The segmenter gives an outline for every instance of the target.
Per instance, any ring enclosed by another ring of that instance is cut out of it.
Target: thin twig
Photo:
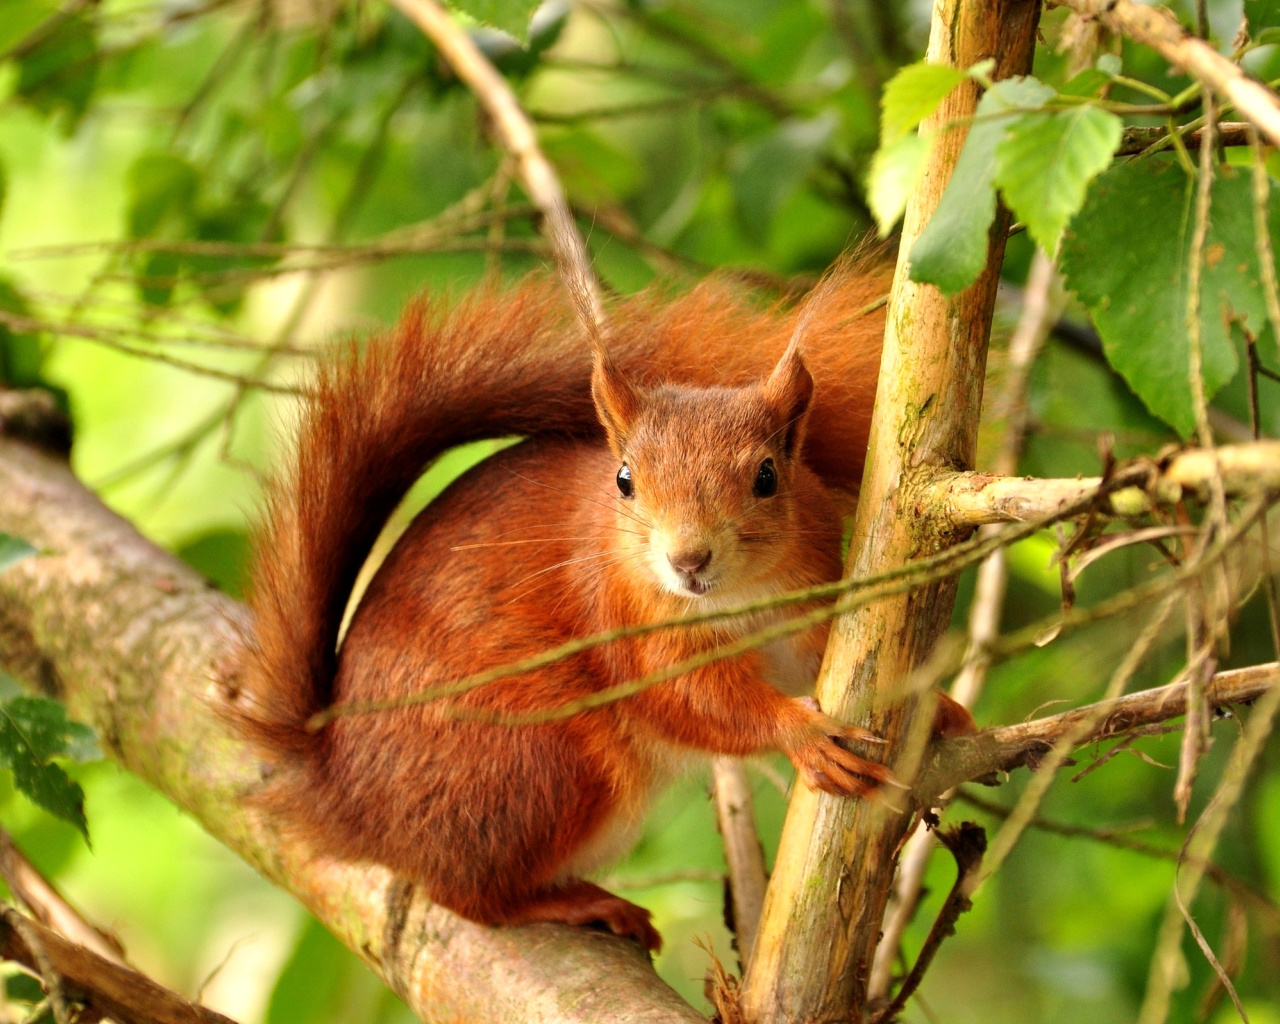
[[[972,908],[971,898],[980,882],[984,853],[987,848],[985,831],[974,823],[964,822],[954,829],[937,832],[938,839],[954,856],[957,867],[957,876],[952,888],[933,924],[917,959],[894,999],[873,1018],[873,1024],[886,1024],[896,1018],[908,1000],[916,991],[943,941],[953,934],[959,917]]]
[[[1133,838],[1128,834],[1148,824],[1144,823],[1120,827],[1102,828],[1062,823],[1036,815],[1027,824],[1028,828],[1068,838],[1079,838],[1135,853],[1149,858],[1177,863],[1181,855],[1179,850],[1167,848]],[[1253,888],[1227,871],[1214,861],[1205,863],[1206,876],[1218,885],[1245,900],[1261,912],[1275,925],[1280,925],[1280,909],[1269,896]],[[989,814],[1006,819],[1012,810],[961,788],[956,794],[956,800]]]
[[[510,87],[468,35],[436,0],[392,0],[433,42],[445,60],[476,97],[488,115],[494,131],[505,150],[514,157],[525,192],[542,213],[546,233],[555,254],[559,271],[590,342],[597,352],[604,352],[605,320],[603,304],[586,247],[578,231],[554,168],[540,149],[534,127]]]
[[[11,907],[3,905],[0,909],[0,920],[19,936],[29,953],[30,964],[40,974],[56,1024],[70,1024],[71,1016],[62,976],[55,967],[47,949],[44,938],[30,920]]]
[[[1137,1024],[1162,1024],[1167,1019],[1171,996],[1177,980],[1183,924],[1190,924],[1203,950],[1207,947],[1189,912],[1228,817],[1240,796],[1246,779],[1271,730],[1276,713],[1280,710],[1280,686],[1273,686],[1261,695],[1247,721],[1217,788],[1183,846],[1181,865],[1161,926],[1151,964],[1146,992]],[[1230,980],[1226,978],[1224,986],[1235,997]],[[1244,1012],[1237,998],[1236,1005]]]
[[[68,939],[106,959],[125,965],[124,950],[117,938],[88,922],[58,891],[23,854],[7,831],[0,829],[0,873],[12,894],[34,918]]]
[[[1089,737],[1114,709],[1116,701],[1153,646],[1160,640],[1178,595],[1170,594],[1161,603],[1112,676],[1102,701],[1095,705],[1093,711],[1060,736],[1038,764],[1036,771],[1010,815],[993,840],[979,881],[979,885],[997,871],[1011,851],[1028,823],[1033,818],[1059,767],[1071,751]]]

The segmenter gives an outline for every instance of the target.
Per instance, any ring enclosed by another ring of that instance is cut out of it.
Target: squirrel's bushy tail
[[[537,278],[509,291],[480,290],[459,304],[413,303],[389,336],[322,362],[304,403],[293,466],[269,486],[249,587],[255,634],[246,683],[252,706],[235,713],[245,733],[270,755],[302,759],[320,748],[305,723],[331,703],[340,627],[356,577],[391,513],[430,461],[452,446],[480,438],[541,434],[600,435],[590,393],[591,353],[556,282]],[[737,289],[713,282],[672,300],[646,294],[618,302],[610,311],[610,354],[619,367],[642,384],[668,379],[695,384],[737,384],[766,375],[787,344],[795,314],[752,308]],[[865,309],[888,287],[885,273],[856,274],[827,298],[807,335],[804,351],[818,383],[804,457],[830,485],[857,487],[873,398],[883,316]]]

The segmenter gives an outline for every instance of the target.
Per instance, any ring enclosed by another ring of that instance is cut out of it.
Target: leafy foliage
[[[1082,105],[1074,109],[1022,117],[1009,126],[997,149],[997,185],[1016,216],[1025,223],[1032,238],[1047,252],[1054,252],[1068,221],[1082,207],[1089,182],[1108,167],[1121,140],[1122,126],[1120,118],[1093,105]]]
[[[929,223],[909,254],[912,279],[933,284],[948,294],[956,293],[976,280],[987,261],[988,232],[996,211],[997,150],[1018,111],[1041,107],[1053,94],[1053,90],[1031,77],[999,81],[983,95],[950,181]]]

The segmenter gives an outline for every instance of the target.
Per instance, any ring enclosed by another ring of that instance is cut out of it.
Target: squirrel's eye
[[[754,483],[753,490],[756,497],[770,497],[777,493],[778,480],[776,469],[772,458],[766,458],[759,467]]]
[[[624,463],[619,470],[616,477],[616,482],[621,495],[628,498],[632,496],[633,490],[631,472],[628,465]]]

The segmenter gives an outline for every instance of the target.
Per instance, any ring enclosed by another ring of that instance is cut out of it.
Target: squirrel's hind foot
[[[662,945],[662,938],[650,922],[650,912],[592,883],[579,880],[542,892],[506,916],[503,924],[516,924],[542,922],[555,922],[578,926],[603,925],[616,935],[631,938],[648,951],[658,952]]]

